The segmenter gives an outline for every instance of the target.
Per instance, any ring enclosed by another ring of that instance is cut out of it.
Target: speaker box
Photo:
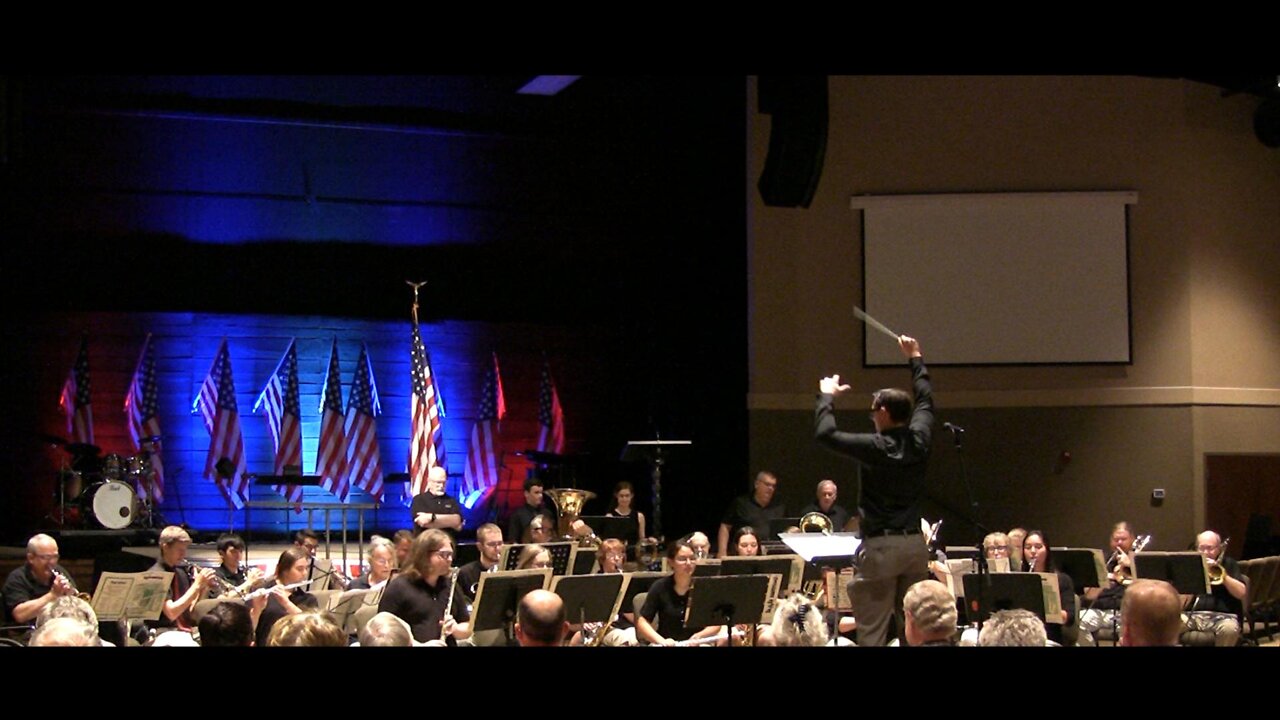
[[[809,207],[822,173],[827,140],[828,110],[827,76],[760,76],[758,83],[758,111],[772,116],[768,154],[757,185],[765,205],[780,207]]]

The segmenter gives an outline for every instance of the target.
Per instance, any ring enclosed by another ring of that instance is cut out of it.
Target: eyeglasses
[[[1218,546],[1199,545],[1197,548],[1198,551],[1202,553],[1212,553],[1218,550]]]
[[[57,561],[60,557],[60,553],[44,553],[42,554],[35,554],[34,557],[41,560],[46,561]]]
[[[501,548],[504,543],[500,540],[496,541],[481,543],[485,547],[492,548],[496,549]]]
[[[442,551],[436,551],[434,554],[442,559],[451,561],[454,557],[454,553],[451,551],[440,550]]]
[[[995,552],[1007,552],[1009,548],[1007,545],[990,545],[992,546],[987,546],[987,550]]]
[[[615,563],[621,562],[625,560],[625,555],[617,554],[611,554],[605,556],[605,558]]]

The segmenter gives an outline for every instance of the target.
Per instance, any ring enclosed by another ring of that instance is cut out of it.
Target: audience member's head
[[[240,647],[253,645],[255,637],[253,622],[249,608],[240,603],[223,601],[219,603],[209,610],[200,620],[198,625],[201,645],[207,647],[220,647],[227,646]]]
[[[95,628],[95,632],[98,625],[98,620],[95,612],[90,603],[75,595],[58,596],[54,601],[45,605],[40,611],[36,620],[37,628],[52,619],[68,617],[80,620]]]
[[[34,630],[29,642],[29,646],[36,647],[84,647],[100,645],[97,627],[74,617],[58,617],[51,619]]]
[[[359,632],[359,642],[362,647],[406,647],[414,645],[410,627],[404,620],[389,612],[384,611],[373,616]]]
[[[345,647],[348,643],[347,636],[339,626],[324,613],[316,612],[304,612],[296,614],[287,615],[276,622],[272,627],[267,639],[267,647]]]
[[[1044,647],[1047,643],[1047,635],[1043,621],[1032,612],[1023,609],[1000,610],[992,614],[983,625],[978,638],[978,646],[999,646]]]
[[[821,609],[805,596],[797,593],[779,602],[775,612],[771,628],[774,645],[781,646],[824,646],[828,640],[828,632]]]
[[[1125,646],[1177,646],[1183,625],[1181,618],[1181,600],[1172,585],[1162,580],[1135,580],[1125,591],[1121,604],[1120,645]]]
[[[515,629],[517,640],[521,646],[561,646],[568,629],[563,601],[557,594],[543,590],[533,590],[525,595],[519,605]]]
[[[906,620],[905,631],[907,642],[912,646],[950,642],[957,631],[957,616],[956,599],[945,585],[935,580],[925,580],[916,583],[909,588],[903,600],[903,607]]]

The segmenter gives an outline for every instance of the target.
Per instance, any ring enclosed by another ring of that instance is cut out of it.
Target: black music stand
[[[721,559],[704,559],[696,562],[693,576],[694,578],[709,577],[717,577],[721,575]]]
[[[1211,593],[1211,588],[1204,559],[1198,552],[1192,551],[1179,552],[1145,551],[1131,554],[1135,579],[1146,579],[1163,580],[1169,582],[1179,594],[1196,596]]]
[[[563,600],[567,618],[570,623],[607,622],[616,616],[623,600],[628,577],[621,573],[567,576],[552,578],[550,590],[560,596]]]
[[[567,575],[577,554],[577,543],[570,541],[564,542],[542,543],[524,543],[507,545],[503,551],[506,555],[505,561],[502,565],[503,570],[515,570],[519,560],[519,556],[525,546],[537,544],[549,551],[552,557],[554,575]]]
[[[579,551],[574,553],[573,565],[570,572],[565,575],[591,575],[596,563],[596,556],[594,552],[582,552],[580,547]]]
[[[1046,622],[1046,614],[1041,575],[1034,573],[1013,572],[999,573],[966,574],[962,580],[966,600],[968,621],[982,624],[996,611],[1012,609],[1025,609],[1037,615],[1042,622]]]
[[[963,559],[976,560],[983,556],[983,552],[973,546],[944,546],[944,552],[948,560],[956,560]],[[1054,550],[1055,557],[1057,557],[1057,550]]]
[[[1053,548],[1053,557],[1059,570],[1071,578],[1075,588],[1095,587],[1104,588],[1109,585],[1105,564],[1101,550],[1089,548]]]
[[[500,629],[504,629],[508,645],[514,642],[514,627],[519,602],[527,593],[537,589],[545,589],[550,583],[551,574],[549,569],[525,570],[483,573],[478,584],[476,597],[471,610],[471,628],[473,632]]]
[[[661,483],[662,469],[668,458],[673,452],[692,447],[692,441],[680,441],[644,440],[642,441],[628,441],[621,456],[621,462],[631,462],[645,460],[651,464],[651,492],[653,511],[651,535],[662,539],[661,510]]]
[[[638,520],[634,515],[627,517],[596,516],[580,515],[579,518],[601,539],[619,539],[629,546],[639,542]]]
[[[750,623],[753,633],[764,611],[769,585],[768,577],[760,575],[735,575],[703,578],[696,581],[690,593],[688,612],[685,623],[686,629],[696,628],[700,630],[710,625],[725,625],[728,629],[728,644],[732,647],[732,629],[737,624]]]
[[[802,582],[804,560],[797,555],[790,554],[749,557],[737,556],[722,558],[720,576],[741,575],[760,575],[777,574],[781,576],[782,582],[779,587],[779,597],[785,597],[792,592],[798,590]]]

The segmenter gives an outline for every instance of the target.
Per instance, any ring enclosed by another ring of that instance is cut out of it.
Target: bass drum
[[[136,493],[128,484],[117,481],[94,483],[83,495],[84,514],[91,524],[107,529],[123,529],[129,527],[134,521],[138,514]]]

